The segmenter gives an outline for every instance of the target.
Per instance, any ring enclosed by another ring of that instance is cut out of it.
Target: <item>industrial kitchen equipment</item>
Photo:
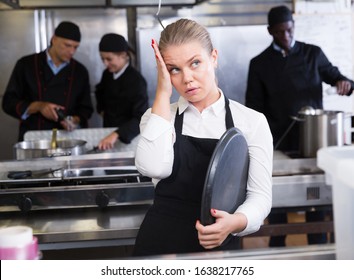
[[[75,156],[69,156],[47,159],[37,159],[17,161],[0,162],[1,169],[0,174],[0,212],[19,211],[26,212],[36,210],[96,207],[103,208],[111,206],[135,204],[148,204],[152,202],[154,189],[150,179],[142,176],[136,169],[134,165],[134,158],[127,156],[123,153],[98,153],[89,155]]]
[[[145,177],[138,173],[134,165],[134,156],[129,152],[116,152],[57,157],[55,158],[0,162],[0,213],[2,217],[0,221],[0,227],[7,227],[17,225],[32,226],[34,234],[38,237],[39,246],[42,251],[64,249],[110,246],[118,246],[133,245],[141,223],[153,200],[154,186],[150,179]],[[298,210],[309,209],[319,207],[331,207],[332,201],[331,187],[326,185],[324,172],[316,166],[316,158],[291,158],[281,153],[276,152],[274,157],[273,184],[273,209]],[[32,177],[23,179],[8,179],[9,171],[32,171]],[[35,171],[48,172],[40,176]],[[269,234],[261,229],[260,234]]]

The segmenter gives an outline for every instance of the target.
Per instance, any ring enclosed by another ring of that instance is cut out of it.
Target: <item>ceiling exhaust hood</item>
[[[34,9],[73,8],[113,8],[136,7],[146,7],[157,6],[159,2],[158,0],[50,0],[52,1],[44,0],[0,0],[0,3],[14,9]],[[167,6],[171,7],[176,6],[182,7],[183,6],[193,6],[205,1],[207,0],[161,0],[161,6]]]

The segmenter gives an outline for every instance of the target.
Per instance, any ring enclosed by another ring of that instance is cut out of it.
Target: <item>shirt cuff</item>
[[[248,213],[248,215],[247,216],[244,212],[237,210],[235,211],[242,213],[246,216],[247,220],[248,221],[245,229],[244,230],[237,233],[233,233],[234,236],[243,236],[248,235],[252,233],[257,232],[260,228],[260,227],[263,223],[264,222],[259,223],[255,222],[257,223],[253,222],[259,220],[259,217],[255,214],[257,213]]]
[[[22,120],[26,120],[29,116],[28,111],[28,107],[22,115],[21,118]]]

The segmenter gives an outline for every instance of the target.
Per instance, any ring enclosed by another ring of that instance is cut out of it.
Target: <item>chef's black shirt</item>
[[[59,123],[47,119],[39,113],[29,115],[24,121],[22,117],[31,103],[35,101],[41,101],[54,103],[65,107],[65,115],[75,115],[80,117],[80,126],[83,128],[88,126],[88,120],[91,116],[93,112],[93,107],[90,92],[89,76],[86,67],[75,59],[71,59],[69,64],[62,69],[55,76],[47,62],[46,50],[43,52],[26,56],[18,60],[15,66],[4,94],[2,105],[4,111],[8,114],[20,120],[19,136],[18,140],[22,142],[25,132],[32,130],[49,130],[53,128],[63,129]]]
[[[301,108],[305,106],[311,106],[316,109],[323,109],[322,82],[335,86],[336,82],[343,80],[349,80],[354,88],[354,82],[345,77],[339,72],[338,68],[332,65],[323,52],[320,47],[296,41],[294,46],[290,51],[288,55],[284,56],[271,45],[260,54],[252,59],[250,63],[246,95],[246,106],[254,109],[265,114],[272,132],[274,144],[280,139],[292,122],[291,116],[296,116]],[[294,151],[298,149],[299,137],[299,128],[296,124],[281,142],[279,146],[279,150]]]
[[[119,136],[119,140],[125,143],[130,143],[132,139],[140,133],[139,126],[141,117],[148,108],[147,84],[143,76],[133,67],[129,65],[122,75],[116,79],[113,78],[113,74],[106,69],[103,73],[100,83],[96,85],[96,90],[95,92],[97,104],[97,113],[103,113],[103,127],[117,127],[117,132]]]

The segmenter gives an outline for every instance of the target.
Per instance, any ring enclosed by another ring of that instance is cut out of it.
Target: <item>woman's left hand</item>
[[[112,149],[118,138],[119,137],[117,132],[113,132],[101,140],[99,144],[98,143],[98,147],[101,151],[102,150]]]
[[[240,232],[246,227],[247,223],[247,219],[245,215],[238,213],[230,214],[226,212],[221,210],[211,209],[211,214],[216,220],[214,224],[203,226],[198,219],[196,223],[196,228],[198,232],[198,236],[201,247],[202,246],[206,249],[212,249],[216,247],[220,246],[230,233]]]

